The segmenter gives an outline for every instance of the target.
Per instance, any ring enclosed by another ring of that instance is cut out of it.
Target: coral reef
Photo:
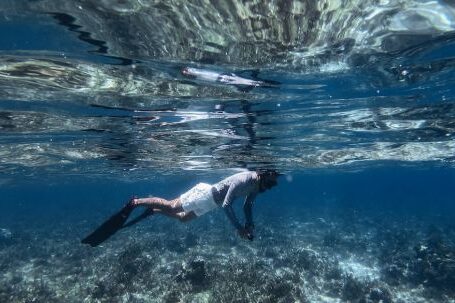
[[[270,217],[264,214],[257,219],[256,239],[251,242],[238,238],[221,212],[214,213],[186,225],[161,217],[154,217],[139,226],[122,231],[100,247],[94,249],[80,244],[77,236],[87,231],[88,227],[81,222],[69,227],[63,221],[44,226],[18,225],[3,229],[0,250],[0,302],[265,302],[354,302],[363,303],[384,302],[452,302],[455,298],[455,231],[449,224],[425,222],[417,218],[402,219],[384,214],[351,214],[347,211],[330,215],[307,210],[306,214],[288,213],[286,221],[281,217]]]

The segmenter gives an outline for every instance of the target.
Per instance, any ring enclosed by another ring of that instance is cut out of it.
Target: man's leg
[[[191,220],[196,218],[197,216],[193,211],[187,212],[179,212],[177,213],[173,212],[169,212],[163,211],[159,209],[153,209],[154,214],[155,213],[159,213],[166,216],[180,220],[182,222],[187,222]]]
[[[134,207],[141,206],[148,207],[153,209],[153,213],[160,213],[167,216],[178,219],[182,222],[187,222],[197,217],[195,213],[191,211],[189,212],[185,212],[182,207],[182,204],[179,198],[172,200],[168,200],[161,198],[155,197],[150,198],[146,198],[134,199],[131,202]]]
[[[154,197],[149,198],[142,198],[132,199],[130,203],[133,207],[142,206],[152,208],[155,212],[155,210],[159,210],[170,214],[183,212],[182,204],[179,198],[172,200],[167,200],[162,198]]]

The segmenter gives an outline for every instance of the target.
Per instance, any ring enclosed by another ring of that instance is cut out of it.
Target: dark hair
[[[276,170],[272,169],[257,169],[255,170],[258,175],[258,176],[263,177],[263,176],[265,177],[269,176],[272,177],[278,177],[280,174]]]
[[[276,170],[268,169],[259,169],[255,171],[259,177],[260,183],[260,192],[264,192],[264,191],[273,187],[277,185],[277,181],[276,178],[280,175]]]

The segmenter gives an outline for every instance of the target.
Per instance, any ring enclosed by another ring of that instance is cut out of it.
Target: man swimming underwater
[[[198,184],[177,198],[170,200],[156,197],[146,198],[133,198],[117,213],[110,218],[91,234],[82,240],[82,243],[88,244],[92,246],[97,246],[106,240],[117,231],[123,228],[130,226],[151,215],[156,214],[160,214],[178,219],[182,222],[186,222],[201,216],[217,207],[221,206],[240,236],[246,239],[253,240],[253,236],[254,226],[252,216],[252,209],[254,201],[258,193],[261,193],[277,185],[277,179],[279,175],[275,170],[258,170],[239,173],[231,176],[213,185],[202,183]],[[238,220],[232,207],[234,200],[245,195],[244,207],[245,225],[242,226]],[[133,209],[139,206],[142,206],[147,208],[143,213],[133,220],[126,222]]]

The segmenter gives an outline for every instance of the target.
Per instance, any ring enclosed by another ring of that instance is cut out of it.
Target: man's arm
[[[229,219],[235,228],[239,231],[240,231],[244,228],[242,226],[239,222],[231,205],[227,205],[229,206],[223,207]]]
[[[222,206],[225,211],[226,214],[230,221],[236,229],[240,232],[243,228],[239,222],[232,207],[232,203],[235,197],[234,196],[235,185],[231,185],[228,190],[223,203]]]
[[[246,220],[245,224],[245,228],[251,232],[254,227],[252,211],[252,208],[254,203],[255,197],[256,199],[256,194],[251,194],[246,197],[243,208],[244,209],[245,219]]]

